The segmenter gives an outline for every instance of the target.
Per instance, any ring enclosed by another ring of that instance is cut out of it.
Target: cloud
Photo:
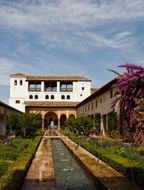
[[[68,0],[70,1],[64,0],[58,0],[53,2],[43,1],[25,1],[25,3],[15,3],[15,7],[13,4],[9,5],[2,5],[0,8],[0,16],[1,20],[0,23],[3,25],[8,25],[11,27],[20,29],[31,30],[32,28],[36,30],[42,27],[46,28],[51,27],[57,28],[58,27],[63,27],[67,26],[72,27],[92,27],[93,25],[102,24],[106,22],[116,21],[120,21],[124,22],[128,21],[132,19],[144,19],[144,0],[123,0],[125,1],[118,0],[114,0],[106,1],[108,0],[99,1],[100,3],[95,2],[91,0]],[[66,29],[67,27],[62,29]]]
[[[106,32],[103,28],[106,24],[115,26],[119,23],[121,25],[127,22],[131,22],[135,20],[144,20],[144,0],[123,0],[125,1],[117,0],[103,0],[99,1],[87,0],[55,0],[51,1],[41,0],[25,0],[24,1],[20,1],[0,5],[0,26],[6,28],[10,31],[14,31],[25,33],[30,32],[37,35],[37,40],[47,48],[63,47],[72,49],[74,51],[83,51],[87,50],[92,47],[108,47],[121,50],[131,50],[135,48],[136,44],[134,40],[131,36],[129,31],[120,30],[108,37],[105,34],[109,29],[108,27]],[[23,45],[18,51],[22,53],[27,53],[28,47]],[[97,27],[101,27],[101,33],[97,32]],[[104,33],[104,35],[100,34]]]
[[[9,84],[9,75],[13,73],[19,72],[23,72],[25,73],[26,71],[26,74],[29,70],[29,73],[32,69],[35,70],[32,67],[32,66],[27,65],[18,63],[7,58],[0,57],[0,85],[3,86],[8,86]]]
[[[29,53],[30,51],[30,44],[26,43],[26,44],[19,45],[17,49],[17,52],[23,54]]]
[[[134,38],[132,33],[128,31],[122,31],[124,32],[117,33],[111,36],[107,36],[105,33],[101,34],[93,32],[77,32],[78,36],[82,37],[86,40],[83,41],[83,44],[85,44],[89,47],[96,48],[96,47],[101,48],[108,48],[117,49],[126,52],[130,52],[134,50],[134,47],[138,46]]]

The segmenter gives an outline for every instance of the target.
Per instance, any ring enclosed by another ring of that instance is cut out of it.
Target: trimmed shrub
[[[67,129],[68,129],[73,132],[77,134],[78,135],[82,134],[87,136],[87,135],[91,134],[90,133],[93,129],[93,120],[90,118],[86,116],[84,116],[74,119],[68,119],[66,123]]]
[[[77,137],[74,133],[64,132],[66,131],[62,132],[69,137],[72,140],[90,152],[101,160],[103,161],[132,180],[134,180],[135,183],[142,185],[144,185],[144,159],[140,154],[139,156],[139,152],[143,151],[144,150],[142,147],[140,150],[135,148],[123,148],[121,149],[118,142],[107,140],[93,140],[95,139],[89,140],[81,136]],[[136,156],[136,152],[138,151],[138,154]]]
[[[29,146],[23,151],[21,155],[14,163],[10,165],[8,169],[5,173],[0,179],[0,190],[18,190],[20,187],[25,177],[34,156],[40,141],[42,136],[42,133],[39,133],[34,139],[30,141]]]
[[[113,112],[108,113],[108,132],[110,136],[115,130],[116,132],[116,125],[117,115],[115,111],[111,111]]]

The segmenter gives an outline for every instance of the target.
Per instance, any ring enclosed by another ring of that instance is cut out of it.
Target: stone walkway
[[[28,172],[22,187],[21,190],[57,190],[55,178],[53,163],[52,156],[51,143],[50,138],[47,137],[45,133],[39,146],[34,159]]]
[[[54,168],[52,156],[51,143],[51,138],[61,138],[61,139],[67,146],[85,166],[108,190],[142,190],[139,186],[135,185],[129,180],[118,172],[97,158],[81,147],[76,144],[68,138],[64,136],[63,137],[59,131],[56,132],[58,136],[46,136],[49,134],[47,131],[43,137],[31,166],[28,172],[22,187],[21,190],[57,190]]]

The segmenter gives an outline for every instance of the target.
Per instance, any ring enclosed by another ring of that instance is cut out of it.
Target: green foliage
[[[22,183],[24,179],[28,169],[34,156],[36,150],[39,144],[42,134],[43,133],[38,133],[36,137],[32,140],[29,141],[29,145],[22,153],[17,159],[15,162],[10,165],[5,173],[0,179],[0,190],[16,190],[20,189],[21,183]]]
[[[95,123],[96,131],[99,135],[100,131],[100,126],[101,118],[101,114],[100,113],[96,113],[95,116]]]
[[[113,131],[116,131],[116,122],[117,116],[115,111],[111,111],[113,112],[108,113],[108,133],[111,135]]]
[[[84,116],[74,119],[68,119],[66,123],[67,128],[71,131],[79,135],[81,134],[86,135],[86,136],[90,134],[90,133],[93,129],[93,120],[86,116]]]
[[[143,184],[144,178],[144,157],[140,154],[144,154],[144,147],[139,148],[135,147],[125,147],[123,146],[121,141],[112,140],[108,139],[102,139],[98,140],[94,139],[87,139],[83,137],[78,137],[73,133],[71,133],[67,131],[63,133],[66,135],[75,142],[80,145],[87,150],[97,157],[123,174],[131,179],[133,179],[135,183],[142,184]]]
[[[29,145],[29,143],[32,141],[29,139],[24,139],[21,138],[17,139],[10,139],[8,143],[8,144],[4,145],[6,144],[0,144],[0,177],[5,173],[8,168],[9,165],[15,161],[16,161],[16,160],[19,156]]]
[[[42,119],[41,115],[39,114],[34,114],[26,113],[22,114],[18,113],[13,113],[8,116],[8,124],[15,133],[16,137],[22,137],[27,138],[25,137],[32,138],[34,137],[37,130],[41,127]]]
[[[16,138],[18,136],[20,136],[20,131],[21,131],[20,127],[18,123],[19,115],[21,114],[16,113],[12,113],[8,115],[8,125],[11,129],[15,131]]]
[[[4,162],[1,161],[0,164],[0,177],[5,173],[8,168],[8,163]]]

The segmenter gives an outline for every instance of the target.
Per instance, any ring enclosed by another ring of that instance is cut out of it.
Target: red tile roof
[[[11,74],[10,77],[27,77],[25,78],[29,81],[33,81],[37,80],[36,81],[40,80],[43,81],[47,80],[56,81],[92,81],[86,77],[82,76],[78,76],[64,75],[56,75],[58,76],[54,75],[25,75],[21,73],[14,73],[16,74]]]
[[[37,80],[43,80],[46,81],[44,80],[59,81],[91,81],[91,80],[85,77],[81,76],[66,76],[62,75],[64,76],[27,76],[27,80],[29,81],[32,80],[30,81]]]
[[[8,109],[9,110],[15,111],[18,112],[22,112],[18,110],[13,107],[12,107],[5,103],[1,101],[0,102],[0,106]]]
[[[14,73],[16,74],[11,74],[10,77],[24,77],[27,78],[25,77],[27,76],[22,73]]]
[[[54,108],[59,107],[73,107],[73,108],[80,102],[64,102],[60,101],[62,102],[54,101],[25,101],[25,105],[28,107],[54,107],[52,108],[56,107]]]

